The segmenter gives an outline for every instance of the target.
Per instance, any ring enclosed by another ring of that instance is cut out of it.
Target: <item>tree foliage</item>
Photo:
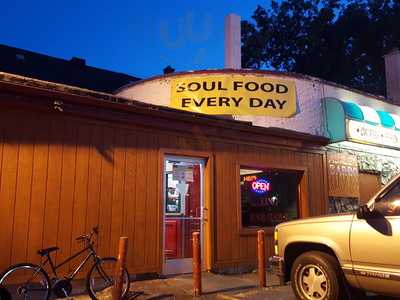
[[[242,67],[262,69],[274,69],[305,74],[344,84],[351,87],[377,94],[385,94],[384,55],[394,48],[400,46],[400,0],[354,0],[345,2],[337,0],[283,0],[278,2],[273,0],[269,9],[257,6],[251,21],[242,21]]]

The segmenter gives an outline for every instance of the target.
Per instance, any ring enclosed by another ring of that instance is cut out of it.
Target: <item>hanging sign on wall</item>
[[[195,112],[218,115],[221,114],[244,115],[264,115],[278,117],[290,117],[296,113],[296,98],[295,83],[291,81],[280,79],[246,75],[238,75],[193,77],[191,76],[178,77],[171,80],[171,100],[170,107]]]
[[[329,196],[336,197],[350,197],[359,198],[359,179],[357,157],[353,155],[345,153],[333,152],[328,152],[327,156],[328,166]]]

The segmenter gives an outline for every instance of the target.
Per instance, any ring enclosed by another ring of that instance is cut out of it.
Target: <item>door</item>
[[[380,183],[380,175],[378,174],[366,173],[359,173],[360,205],[362,204],[366,204],[381,188],[382,187]]]
[[[355,218],[352,226],[350,238],[350,248],[354,271],[361,286],[365,289],[379,293],[392,293],[395,295],[400,295],[400,257],[399,253],[400,249],[400,182],[396,181],[382,196],[378,196],[374,205],[372,212],[364,219]]]
[[[203,228],[204,168],[204,162],[202,159],[173,156],[167,156],[164,161],[164,259],[163,274],[173,274],[190,273],[192,270],[192,233],[196,231],[200,232],[201,244],[203,246]]]

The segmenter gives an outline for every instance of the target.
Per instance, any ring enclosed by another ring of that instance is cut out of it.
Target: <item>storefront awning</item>
[[[374,109],[368,106],[361,105],[351,102],[342,101],[335,99],[343,106],[344,112],[347,118],[362,121],[364,121],[373,125],[378,125],[389,128],[396,128],[400,130],[400,116],[383,111]]]
[[[324,98],[323,103],[325,111],[325,135],[330,138],[332,142],[349,141],[354,141],[363,143],[389,147],[394,148],[400,148],[400,117],[399,115],[376,109],[372,107],[358,104],[353,102],[340,100],[335,98]]]

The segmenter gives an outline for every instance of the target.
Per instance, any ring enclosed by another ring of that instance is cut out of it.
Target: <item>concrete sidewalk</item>
[[[290,287],[286,286],[278,286],[279,279],[267,272],[267,284],[269,288],[258,288],[258,280],[257,273],[249,273],[237,275],[223,275],[208,273],[203,273],[202,279],[203,293],[198,299],[250,299],[296,300],[292,293]],[[187,275],[181,275],[164,279],[133,282],[131,286],[131,297],[138,300],[165,299],[193,299],[193,285],[191,273]]]
[[[257,273],[249,273],[237,275],[224,275],[209,273],[202,273],[203,292],[201,296],[196,298],[193,297],[193,283],[191,274],[175,276],[163,279],[148,280],[131,282],[130,292],[127,299],[144,300],[165,300],[180,299],[184,300],[193,299],[206,300],[210,299],[225,300],[296,300],[296,299],[289,285],[281,286],[278,285],[279,281],[277,277],[267,272],[267,288],[258,288],[258,278]],[[67,299],[82,300],[90,300],[90,297],[86,295],[74,295]],[[365,299],[376,300],[388,300],[393,298],[371,295]],[[101,300],[111,300],[111,296],[108,292]]]
[[[144,300],[169,299],[200,299],[237,300],[296,300],[290,285],[280,286],[278,277],[273,275],[267,271],[267,288],[258,288],[258,278],[257,273],[249,273],[237,275],[223,275],[208,273],[202,273],[203,292],[201,297],[193,298],[192,274],[185,275],[181,275],[164,279],[133,282],[131,286],[131,299]],[[392,300],[395,298],[380,296],[371,294],[364,298],[367,300]]]
[[[222,300],[297,300],[289,285],[281,286],[278,285],[279,281],[277,277],[267,272],[267,288],[258,288],[258,280],[257,273],[249,273],[237,275],[222,275],[210,273],[202,273],[203,292],[201,296],[197,298],[193,297],[193,283],[191,274],[177,276],[161,279],[138,281],[131,282],[130,292],[127,299],[144,300],[153,300],[192,299],[207,300],[211,299]],[[75,294],[68,298],[63,299],[86,300],[90,300],[89,295],[81,294],[86,290],[82,284],[78,284],[73,291],[82,293],[79,295]],[[380,296],[372,294],[365,298],[367,300],[394,300],[394,298]],[[109,292],[106,292],[104,296],[100,300],[112,300]]]
[[[237,275],[224,275],[209,273],[202,273],[202,280],[203,292],[201,296],[194,299],[244,300],[270,299],[277,300],[296,300],[293,295],[289,286],[278,286],[279,281],[277,277],[267,272],[267,284],[268,288],[259,288],[257,273],[249,273]],[[130,292],[127,299],[144,300],[150,300],[193,299],[193,283],[191,274],[187,274],[160,279],[137,281],[131,282]],[[83,300],[88,300],[91,298],[86,295],[75,295],[68,299]],[[109,299],[111,300],[111,296],[107,295],[104,300]]]

